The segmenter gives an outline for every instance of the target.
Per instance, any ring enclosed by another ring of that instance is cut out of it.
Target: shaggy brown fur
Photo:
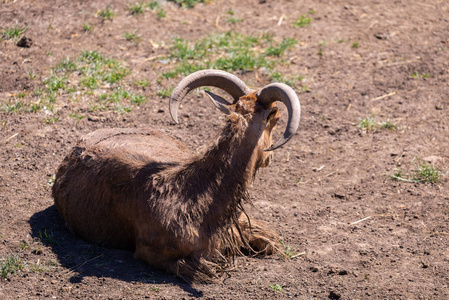
[[[92,133],[83,138],[61,164],[57,172],[53,193],[56,207],[71,230],[94,243],[135,250],[135,258],[145,261],[152,266],[174,273],[187,281],[208,281],[215,277],[218,270],[227,264],[226,256],[238,253],[243,248],[252,253],[273,254],[279,246],[278,236],[261,222],[251,221],[242,213],[242,201],[248,199],[247,190],[259,168],[269,165],[272,152],[262,151],[272,144],[271,132],[280,115],[274,102],[268,109],[257,104],[255,93],[242,98],[229,107],[230,111],[224,129],[201,156],[192,156],[180,141],[155,130],[127,129],[103,129]]]

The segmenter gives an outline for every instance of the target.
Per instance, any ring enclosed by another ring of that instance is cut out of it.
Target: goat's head
[[[243,118],[247,126],[248,133],[253,136],[259,137],[258,143],[257,164],[260,167],[265,167],[269,165],[271,159],[272,151],[284,145],[294,134],[298,128],[300,117],[300,105],[298,97],[292,88],[282,83],[274,83],[266,86],[258,91],[252,90],[246,86],[246,84],[234,75],[220,70],[204,70],[193,73],[182,80],[174,90],[170,99],[170,113],[173,120],[178,123],[177,113],[180,102],[191,90],[203,86],[212,86],[217,87],[230,94],[234,98],[232,103],[219,96],[207,91],[206,93],[215,105],[219,109],[231,118]],[[280,101],[284,103],[288,111],[288,119],[286,129],[282,137],[272,146],[272,131],[280,117],[279,110],[274,101]]]

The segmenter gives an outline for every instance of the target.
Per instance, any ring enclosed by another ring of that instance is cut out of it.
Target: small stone
[[[38,249],[34,249],[32,252],[32,254],[39,255],[41,255],[42,254],[42,250]]]
[[[341,298],[341,295],[339,293],[332,291],[330,291],[328,298],[333,300],[337,300]]]
[[[100,118],[96,116],[88,116],[88,121],[95,122],[99,122],[100,120]]]
[[[31,47],[33,43],[31,38],[28,38],[24,36],[17,42],[17,46],[20,47],[25,48],[29,48]]]
[[[332,195],[334,198],[343,199],[345,198],[345,195],[341,193],[335,193]]]

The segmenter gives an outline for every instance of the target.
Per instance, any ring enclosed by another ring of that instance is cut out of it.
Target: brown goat
[[[271,84],[258,92],[250,90],[242,81],[232,74],[216,70],[203,70],[187,76],[174,91],[170,100],[170,112],[176,123],[179,103],[188,92],[200,86],[216,86],[229,93],[234,99],[232,104],[220,97],[208,92],[209,97],[217,107],[227,115],[227,121],[222,131],[201,156],[192,156],[184,145],[176,139],[156,130],[128,129],[100,129],[82,138],[60,165],[53,188],[54,203],[70,229],[91,242],[109,246],[135,250],[135,258],[142,260],[157,268],[171,272],[187,281],[208,281],[217,276],[215,271],[227,262],[226,256],[236,254],[244,247],[251,252],[270,254],[275,252],[279,244],[277,235],[259,221],[250,221],[243,212],[242,201],[248,199],[247,190],[259,168],[269,166],[272,151],[286,143],[296,131],[299,121],[299,100],[291,88],[282,84]],[[290,117],[283,137],[272,147],[272,131],[281,115],[274,101],[283,101],[286,105]]]

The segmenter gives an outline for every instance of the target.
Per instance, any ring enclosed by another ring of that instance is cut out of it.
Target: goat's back
[[[53,188],[53,195],[56,207],[72,231],[91,241],[96,243],[132,249],[134,245],[138,222],[143,218],[138,201],[142,201],[141,197],[149,178],[170,167],[176,167],[180,160],[189,157],[189,152],[182,142],[157,130],[127,129],[102,129],[91,133],[82,138],[59,166]]]
[[[77,147],[82,147],[88,149],[93,149],[110,152],[125,152],[136,155],[140,154],[147,157],[151,160],[162,162],[175,162],[187,157],[189,152],[185,145],[177,139],[160,131],[156,130],[125,128],[117,129],[113,127],[108,129],[100,129],[84,136],[78,143]]]

